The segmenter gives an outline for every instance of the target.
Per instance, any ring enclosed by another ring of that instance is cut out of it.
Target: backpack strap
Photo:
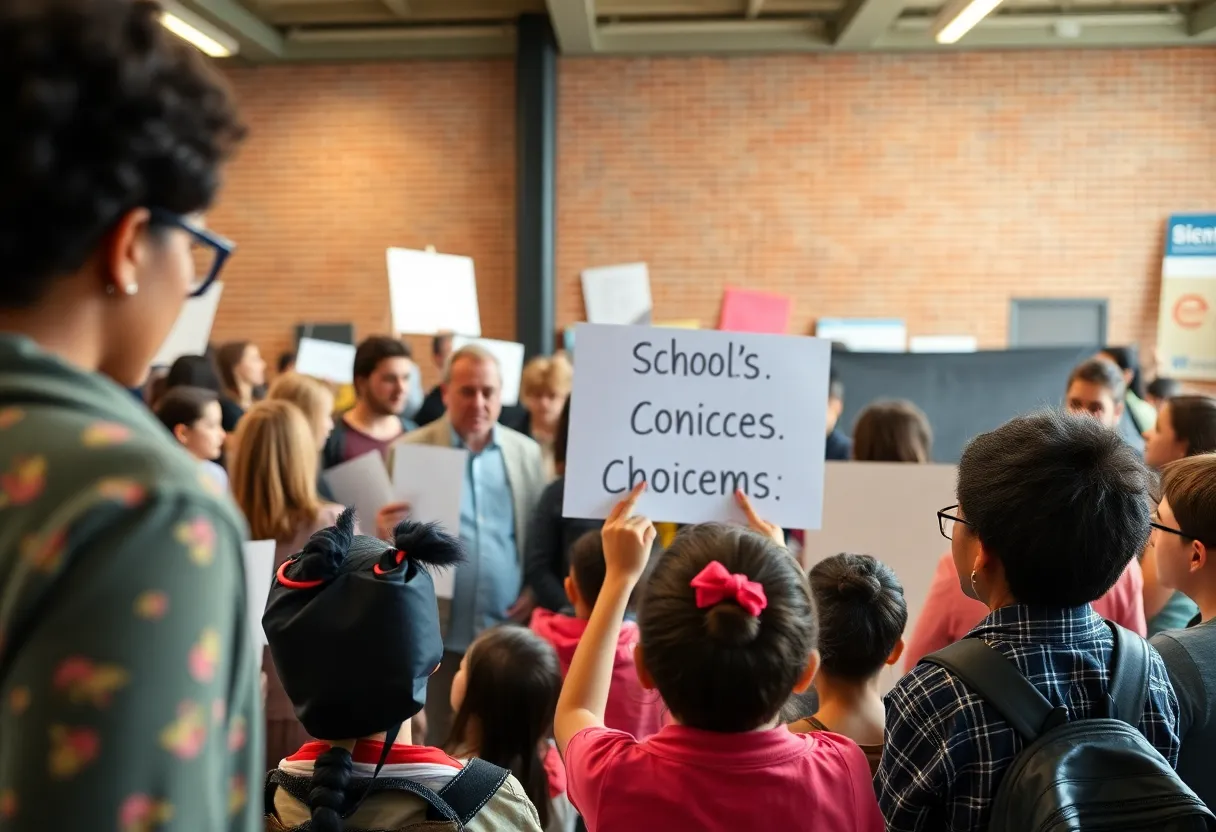
[[[1148,695],[1150,668],[1150,658],[1147,642],[1136,634],[1112,622],[1107,621],[1114,637],[1111,678],[1108,693],[1113,705],[1113,712],[1109,715],[1124,722],[1135,728],[1139,725]]]
[[[959,678],[988,704],[992,706],[1027,743],[1033,742],[1048,726],[1049,720],[1057,709],[1022,674],[1014,664],[999,651],[977,638],[966,638],[921,659],[920,664],[931,664],[944,668]]]
[[[387,791],[407,791],[424,800],[428,805],[427,820],[455,822],[462,828],[469,823],[493,796],[508,778],[509,771],[479,759],[469,760],[444,788],[438,793],[414,781],[404,778],[381,777],[372,780],[358,797],[359,803],[370,794]],[[281,788],[303,805],[308,806],[311,784],[308,779],[286,773],[276,768],[267,775],[264,798],[266,807],[272,807],[276,788]],[[346,814],[352,813],[356,805],[353,794]]]
[[[508,770],[476,758],[470,758],[454,778],[437,794],[455,813],[459,818],[461,823],[467,825],[494,795],[505,782],[510,774]]]
[[[428,820],[437,820],[457,823],[459,828],[463,830],[463,824],[455,811],[435,791],[406,778],[375,778],[361,793],[348,795],[348,801],[343,813],[344,817],[354,813],[355,807],[371,794],[387,791],[407,791],[428,803]],[[310,780],[275,769],[268,774],[264,797],[267,810],[273,811],[275,789],[281,788],[302,805],[308,806],[311,787]]]

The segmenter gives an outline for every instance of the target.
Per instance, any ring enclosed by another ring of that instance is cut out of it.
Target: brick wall
[[[583,315],[576,274],[583,266],[643,260],[650,264],[657,319],[699,317],[706,326],[716,324],[723,286],[738,285],[793,294],[795,331],[806,332],[819,316],[887,316],[907,318],[910,334],[975,334],[985,346],[1005,345],[1010,296],[1104,296],[1110,298],[1111,336],[1116,340],[1154,338],[1165,215],[1173,211],[1216,208],[1216,50],[1173,51],[1045,52],[895,56],[796,56],[748,59],[566,60],[561,66],[558,261],[560,318],[567,323]]]
[[[1216,50],[1176,50],[878,56],[791,56],[724,59],[566,59],[560,63],[558,206],[559,325],[581,319],[580,268],[643,259],[651,266],[657,318],[697,318],[714,325],[724,285],[737,285],[792,293],[795,330],[805,332],[819,315],[903,316],[913,334],[976,334],[984,345],[1004,344],[1010,296],[1109,296],[1113,339],[1150,339],[1154,335],[1164,216],[1173,211],[1216,208]],[[392,244],[472,254],[476,260],[484,331],[494,338],[514,335],[514,76],[509,60],[310,67],[239,68],[229,71],[253,132],[211,222],[240,243],[216,326],[216,338],[253,337],[271,354],[288,346],[293,324],[304,319],[352,320],[363,335],[388,326],[383,250]]]
[[[291,347],[295,324],[305,321],[354,322],[358,337],[390,330],[385,248],[397,246],[463,253],[475,257],[484,330],[488,337],[512,338],[515,318],[514,71],[510,60],[241,68],[228,71],[252,134],[228,173],[228,184],[208,222],[241,247],[226,269],[226,285],[214,331],[215,341],[250,337],[271,357]],[[430,376],[427,339],[413,339],[424,369]]]

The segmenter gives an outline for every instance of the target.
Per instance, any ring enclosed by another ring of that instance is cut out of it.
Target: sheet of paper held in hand
[[[267,640],[262,624],[262,620],[272,581],[276,544],[275,540],[247,541],[243,544],[248,611],[251,634],[255,646],[262,647],[267,645]]]
[[[376,536],[376,517],[381,507],[396,501],[383,456],[378,451],[372,451],[326,470],[323,474],[324,479],[339,504],[355,509],[360,531],[366,535]]]
[[[818,529],[821,525],[830,342],[809,337],[584,324],[577,326],[578,370],[575,374],[564,495],[564,516],[602,519],[633,484],[646,479],[648,487],[638,509],[653,520],[686,523],[745,520],[732,497],[736,488],[745,491],[764,518],[786,528]]]
[[[426,523],[438,523],[445,532],[455,537],[459,535],[462,492],[467,455],[466,450],[419,444],[399,443],[393,446],[393,469],[392,484],[394,501],[408,501],[411,507],[410,519]],[[453,570],[445,569],[435,574],[435,586],[437,597],[452,598],[454,586]]]

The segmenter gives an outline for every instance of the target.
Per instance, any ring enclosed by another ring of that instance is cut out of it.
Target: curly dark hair
[[[80,269],[110,228],[128,211],[142,206],[184,215],[208,208],[219,187],[221,166],[245,135],[225,83],[196,50],[160,26],[158,5],[148,0],[4,0],[0,5],[0,111],[5,115],[0,130],[0,260],[6,275],[0,286],[0,307],[19,308],[38,301],[52,278]]]

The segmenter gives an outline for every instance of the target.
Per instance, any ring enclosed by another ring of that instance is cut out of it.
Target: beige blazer
[[[514,505],[516,551],[521,565],[526,545],[526,536],[532,515],[547,482],[540,447],[533,439],[499,423],[496,427],[498,442],[502,452]],[[399,443],[417,443],[452,448],[450,420],[445,416],[398,439],[390,446],[389,469],[393,469],[392,448]]]

